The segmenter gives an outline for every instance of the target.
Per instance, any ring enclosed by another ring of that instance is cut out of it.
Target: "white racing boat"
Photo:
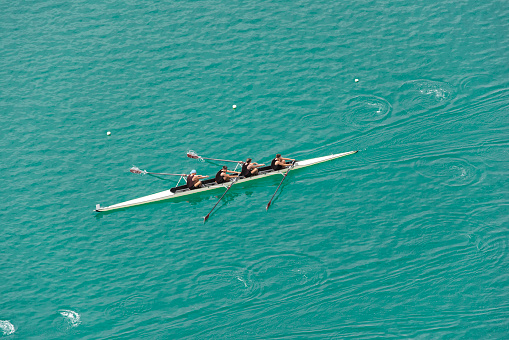
[[[219,184],[215,183],[215,179],[203,180],[204,187],[192,190],[188,189],[187,185],[178,186],[164,191],[139,198],[119,203],[106,207],[101,207],[99,203],[96,206],[95,212],[103,212],[135,206],[174,198],[183,196],[207,191],[222,188],[227,188],[233,183],[227,182]],[[359,151],[351,151],[343,153],[309,159],[308,160],[296,161],[291,169],[296,169],[318,164],[335,159],[357,153]],[[275,171],[269,166],[259,168],[259,175],[246,178],[242,177],[239,177],[234,184],[243,183],[249,181],[256,180],[279,174],[284,174],[291,168],[286,168]]]

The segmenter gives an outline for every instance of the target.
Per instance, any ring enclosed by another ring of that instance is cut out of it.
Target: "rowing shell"
[[[204,187],[199,189],[189,190],[186,185],[176,187],[157,193],[131,200],[105,207],[101,207],[97,203],[95,211],[98,212],[103,212],[135,206],[174,198],[221,188],[226,188],[232,183],[228,182],[220,184],[215,183],[215,179],[211,179],[203,181]],[[338,158],[357,153],[359,151],[351,151],[348,152],[326,156],[295,162],[293,169],[296,169],[318,164]],[[279,174],[283,174],[290,168],[286,168],[276,171],[275,171],[269,166],[259,168],[259,175],[247,178],[241,177],[237,180],[235,184],[260,179]]]

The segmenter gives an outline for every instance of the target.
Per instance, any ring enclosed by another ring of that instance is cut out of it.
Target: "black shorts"
[[[203,184],[200,184],[200,186],[196,187],[193,185],[193,186],[189,188],[189,190],[193,190],[203,187]]]

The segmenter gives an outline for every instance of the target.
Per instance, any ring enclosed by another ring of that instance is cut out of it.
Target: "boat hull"
[[[139,198],[123,202],[106,207],[101,207],[97,205],[94,211],[99,212],[103,212],[135,206],[174,198],[222,188],[227,188],[232,183],[230,182],[220,184],[216,184],[193,190],[181,190],[174,192],[175,188],[174,188]],[[353,154],[359,151],[351,151],[349,152],[329,155],[301,161],[297,161],[292,169],[297,169],[318,164]],[[239,178],[234,184],[242,183],[280,174],[281,175],[287,172],[290,168],[287,168],[276,171],[261,172],[259,175],[247,178]]]

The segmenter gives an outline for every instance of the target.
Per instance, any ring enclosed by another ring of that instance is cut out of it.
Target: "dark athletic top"
[[[222,175],[223,171],[222,169],[216,173],[215,178],[216,183],[220,184],[225,182],[223,177]]]
[[[241,175],[245,177],[246,178],[250,177],[252,174],[251,175],[251,170],[250,170],[247,168],[249,164],[248,163],[244,163],[242,166]]]
[[[189,189],[194,189],[194,186],[195,182],[193,181],[194,175],[189,175],[187,178],[187,185]]]
[[[277,160],[276,158],[272,160],[271,164],[271,168],[276,171],[279,170],[281,170],[283,167],[281,165],[277,165],[275,164]]]

